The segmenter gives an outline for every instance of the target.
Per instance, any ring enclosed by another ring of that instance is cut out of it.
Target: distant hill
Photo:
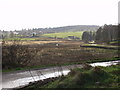
[[[98,29],[99,27],[100,26],[90,25],[76,25],[72,26],[65,26],[61,27],[49,28],[42,28],[34,29],[34,31],[40,31],[44,33],[50,33],[63,32],[70,32],[83,31],[93,31]]]
[[[53,33],[66,32],[70,32],[85,31],[95,31],[100,27],[96,25],[74,25],[72,26],[64,26],[60,27],[48,28],[35,28],[26,30],[26,29],[11,31],[12,32],[8,31],[5,31],[2,33],[7,34],[14,33],[15,34],[22,35],[25,36],[23,35],[28,36],[32,36],[34,34],[38,36],[44,34]]]
[[[70,32],[83,31],[96,31],[99,27],[100,26],[92,25],[75,25],[73,26],[65,26],[61,27],[47,28],[37,28],[26,30],[21,30],[18,32],[22,34],[25,33],[29,33],[36,32],[38,34],[53,33],[62,32]]]

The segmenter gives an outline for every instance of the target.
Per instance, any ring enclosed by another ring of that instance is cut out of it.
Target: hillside
[[[83,31],[89,31],[96,30],[100,27],[99,26],[91,25],[76,25],[72,26],[65,26],[61,27],[49,28],[42,28],[34,29],[34,31],[41,31],[43,33],[51,33],[64,32],[70,32]]]
[[[40,28],[26,29],[11,31],[4,31],[0,32],[4,34],[3,35],[7,36],[13,34],[21,35],[25,36],[23,35],[27,36],[30,36],[34,34],[36,34],[38,36],[42,34],[51,33],[66,32],[70,32],[85,31],[94,31],[98,29],[99,27],[100,26],[92,25],[74,25],[72,26],[66,26],[60,27],[46,28]]]
[[[99,26],[91,25],[76,25],[72,26],[65,26],[61,27],[49,28],[39,28],[35,30],[38,30],[44,33],[49,33],[62,32],[70,32],[83,31],[92,31],[97,30]]]

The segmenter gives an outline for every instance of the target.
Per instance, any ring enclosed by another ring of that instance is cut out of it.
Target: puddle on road
[[[58,72],[57,70],[57,72],[53,72],[42,75],[38,75],[40,76],[36,75],[33,77],[29,77],[18,79],[12,81],[6,82],[5,81],[2,85],[3,88],[13,88],[18,87],[29,84],[31,82],[32,82],[36,81],[41,80],[52,77],[57,77],[63,74],[63,75],[67,75],[70,71],[71,70],[63,70],[62,72]],[[110,61],[108,62],[102,62],[89,64],[94,67],[95,66],[106,66],[115,65],[119,62],[120,62],[120,61]],[[19,74],[18,72],[17,74]]]

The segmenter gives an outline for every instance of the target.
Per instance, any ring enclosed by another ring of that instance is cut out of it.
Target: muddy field
[[[36,66],[41,65],[52,65],[70,63],[84,63],[85,61],[106,58],[117,57],[117,50],[102,49],[98,48],[87,48],[81,47],[79,46],[85,43],[78,41],[30,41],[28,42],[16,42],[9,44],[3,45],[2,48],[2,53],[3,69],[8,69],[18,67]]]

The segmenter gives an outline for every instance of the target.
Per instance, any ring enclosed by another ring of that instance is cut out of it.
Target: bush
[[[74,69],[71,69],[69,73],[68,74],[68,75],[73,76],[78,72]]]
[[[92,66],[86,63],[84,64],[83,65],[83,69],[88,70],[89,70],[93,67]]]
[[[74,81],[77,85],[81,86],[85,84],[89,79],[90,81],[89,74],[85,73],[78,72],[75,76],[73,80],[73,83]]]
[[[32,50],[30,50],[29,46],[21,45],[20,43],[16,43],[15,41],[10,45],[3,45],[2,48],[2,68],[5,69],[9,69],[18,67],[22,67],[28,65],[30,62],[34,57],[36,55],[34,51],[33,53]]]

